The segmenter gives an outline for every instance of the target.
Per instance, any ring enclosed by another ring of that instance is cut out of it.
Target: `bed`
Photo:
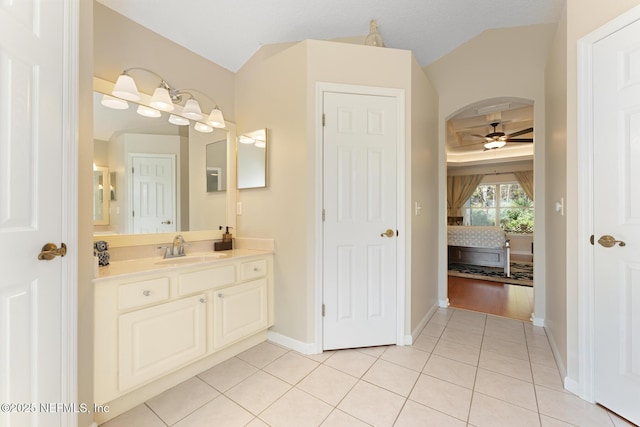
[[[505,233],[500,227],[482,226],[461,226],[449,225],[447,231],[448,253],[448,263],[454,263],[469,264],[492,267],[499,267],[503,268],[505,277],[510,277],[510,245]]]

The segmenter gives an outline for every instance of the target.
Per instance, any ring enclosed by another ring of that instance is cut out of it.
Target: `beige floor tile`
[[[356,350],[342,350],[337,352],[324,362],[325,365],[332,367],[355,377],[360,378],[370,367],[377,359]]]
[[[363,381],[359,381],[338,406],[339,409],[361,420],[374,426],[392,426],[404,403],[405,399],[398,395]]]
[[[432,353],[433,354],[448,358],[472,365],[477,367],[480,352],[480,348],[454,342],[441,340],[437,344]]]
[[[224,392],[236,385],[248,377],[257,372],[257,368],[240,359],[233,357],[198,375],[198,377],[220,391]]]
[[[146,402],[146,403],[167,425],[172,425],[207,403],[217,397],[220,393],[212,387],[197,377],[194,377],[162,393]]]
[[[540,415],[541,425],[543,427],[573,427],[576,425],[572,424],[566,423],[562,421],[543,415]]]
[[[438,338],[432,337],[421,333],[415,341],[410,347],[427,352],[432,352],[438,342]]]
[[[532,382],[532,376],[530,363],[526,360],[518,359],[490,351],[482,350],[480,356],[479,367],[513,377],[525,381]]]
[[[388,347],[389,346],[377,346],[375,347],[368,347],[360,348],[356,349],[356,350],[372,357],[378,358],[379,357],[383,354]]]
[[[527,342],[529,348],[540,348],[552,350],[548,339],[546,335],[543,335],[531,333],[526,333],[525,335]]]
[[[225,393],[231,399],[254,414],[257,415],[279,398],[291,388],[290,384],[261,371],[257,372]]]
[[[358,380],[354,377],[325,365],[321,365],[298,384],[297,388],[301,389],[322,400],[334,406],[338,404],[353,387]]]
[[[263,370],[293,385],[297,383],[315,369],[319,364],[318,362],[311,360],[293,352],[289,352],[268,365]]]
[[[378,360],[365,374],[362,379],[373,384],[403,396],[407,397],[415,384],[420,373],[416,371],[382,360]]]
[[[254,417],[253,415],[226,397],[220,396],[177,423],[174,427],[191,427],[212,426],[239,427],[244,426],[251,421]]]
[[[426,426],[449,427],[465,427],[467,423],[425,406],[413,401],[407,401],[393,427],[407,427]]]
[[[288,392],[260,414],[260,418],[273,427],[300,427],[307,426],[312,427],[319,426],[327,417],[333,409],[333,407],[302,391],[295,388]]]
[[[517,343],[522,344],[526,344],[526,337],[523,329],[521,324],[519,329],[516,329],[511,326],[507,326],[502,324],[494,324],[488,325],[485,329],[485,337],[495,337],[500,338]]]
[[[600,407],[589,403],[572,394],[546,388],[547,387],[536,386],[536,392],[540,413],[565,422],[578,425],[582,427],[597,427],[612,426],[613,424],[606,411]]]
[[[484,330],[484,321],[479,321],[468,319],[453,319],[448,322],[447,327],[459,329],[464,330],[478,334],[483,334]]]
[[[166,427],[166,424],[150,409],[146,405],[142,404],[130,410],[101,425],[101,427],[129,427],[133,426],[140,427]]]
[[[613,413],[609,411],[607,411],[608,414],[611,419],[612,420],[615,427],[638,427],[633,424]]]
[[[531,364],[531,369],[533,374],[534,384],[542,386],[549,388],[555,389],[560,391],[564,391],[563,383],[560,376],[559,372],[556,367],[549,367],[532,363]]]
[[[268,424],[256,417],[250,422],[245,426],[247,427],[270,427]]]
[[[474,393],[469,419],[470,424],[477,427],[535,427],[540,426],[540,422],[538,413],[479,393]]]
[[[507,356],[527,361],[529,361],[529,356],[526,344],[522,343],[517,343],[497,337],[485,336],[482,345],[482,349]]]
[[[323,427],[366,427],[369,425],[364,422],[352,416],[347,414],[340,410],[334,408],[334,410],[321,425]]]
[[[474,366],[436,355],[432,355],[424,368],[423,373],[461,386],[466,388],[473,389],[475,381],[477,367]]]
[[[480,368],[478,372],[474,391],[499,399],[503,400],[509,403],[537,412],[537,407],[536,396],[533,383],[528,382]]]
[[[420,377],[409,397],[409,399],[459,419],[466,421],[471,401],[472,391],[463,387],[423,374]]]
[[[335,352],[334,350],[328,350],[330,351],[325,351],[319,354],[310,354],[312,355],[300,354],[303,356],[313,360],[317,362],[322,363],[332,356]]]
[[[288,351],[274,344],[267,342],[263,342],[237,355],[237,357],[254,366],[260,368],[264,367],[286,353]]]
[[[529,355],[531,363],[547,366],[548,367],[558,369],[552,352],[550,348],[547,349],[538,347],[529,348]]]
[[[445,321],[445,324],[439,323],[435,323],[431,321],[422,329],[421,334],[422,334],[438,338],[440,337],[445,328],[446,323]]]
[[[480,348],[482,343],[483,337],[481,332],[470,331],[466,329],[460,329],[455,326],[447,326],[441,335],[440,339],[454,342],[462,344],[469,345]]]
[[[430,355],[430,353],[408,346],[391,346],[381,355],[380,359],[385,360],[410,369],[420,372],[424,367]]]
[[[453,313],[453,310],[443,309],[438,309],[429,320],[429,323],[436,323],[445,326]]]

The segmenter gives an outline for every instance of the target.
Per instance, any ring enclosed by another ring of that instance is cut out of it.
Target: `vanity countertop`
[[[225,251],[213,251],[189,253],[184,257],[166,258],[165,259],[158,257],[118,261],[112,261],[109,265],[99,268],[98,276],[92,280],[96,284],[108,279],[118,278],[128,276],[133,276],[153,272],[169,272],[189,268],[196,266],[204,266],[243,258],[271,254],[274,252],[270,250],[242,249],[236,249]]]

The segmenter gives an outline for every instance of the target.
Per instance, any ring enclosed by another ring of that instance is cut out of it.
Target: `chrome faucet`
[[[182,235],[176,235],[173,240],[172,244],[169,246],[158,246],[158,249],[165,249],[164,258],[169,258],[185,256],[186,255],[185,250],[185,246],[187,246],[184,239]]]

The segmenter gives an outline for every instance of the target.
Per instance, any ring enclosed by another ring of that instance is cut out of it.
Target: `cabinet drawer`
[[[154,279],[131,283],[120,285],[118,289],[118,309],[123,310],[133,308],[165,300],[169,298],[169,278],[164,277]]]
[[[267,274],[267,261],[268,260],[264,259],[254,261],[242,263],[241,266],[240,280],[244,281],[245,280],[252,279],[264,276]]]
[[[179,295],[185,295],[231,284],[235,282],[235,265],[228,265],[225,266],[187,273],[183,274],[179,276]]]

